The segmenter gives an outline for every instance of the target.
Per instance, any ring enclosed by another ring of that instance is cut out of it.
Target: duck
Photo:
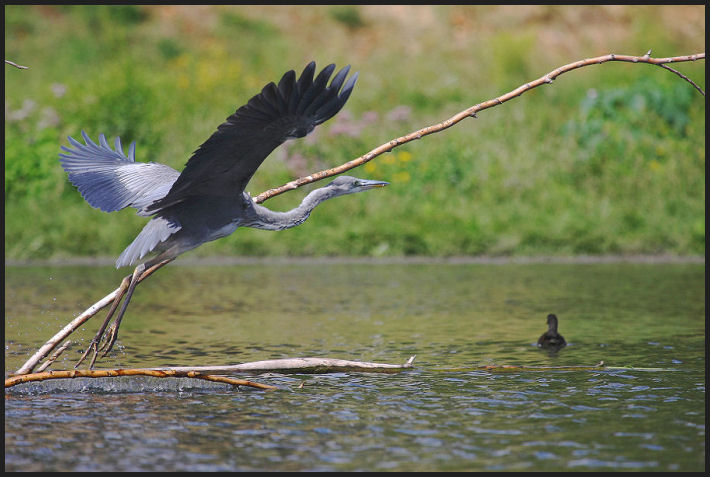
[[[557,330],[558,326],[558,317],[554,314],[548,314],[547,318],[548,330],[543,334],[542,334],[538,340],[537,345],[540,348],[554,350],[558,350],[566,346],[566,342],[563,336],[559,334]]]

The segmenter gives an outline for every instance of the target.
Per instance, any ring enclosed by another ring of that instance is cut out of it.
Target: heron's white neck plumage
[[[244,218],[244,221],[239,225],[243,226],[268,230],[281,230],[291,228],[302,224],[309,216],[312,210],[322,202],[338,195],[335,190],[329,187],[322,187],[311,192],[304,198],[299,206],[289,211],[283,212],[273,211],[256,203],[250,197],[249,199],[253,207],[249,216]]]

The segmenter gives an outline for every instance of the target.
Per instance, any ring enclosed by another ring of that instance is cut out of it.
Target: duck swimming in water
[[[547,318],[548,330],[538,339],[537,346],[541,348],[553,350],[558,350],[566,346],[566,342],[563,336],[559,334],[557,330],[558,326],[558,320],[555,314],[548,314]]]

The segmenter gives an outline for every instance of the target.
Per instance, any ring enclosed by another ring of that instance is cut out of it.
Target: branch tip
[[[5,62],[6,63],[19,69],[30,69],[28,68],[30,67],[17,64],[12,61],[6,59]]]

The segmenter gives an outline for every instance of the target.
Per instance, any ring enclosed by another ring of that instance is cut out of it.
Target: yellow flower
[[[173,60],[174,65],[181,69],[187,69],[191,61],[190,55],[183,53]]]
[[[654,172],[658,172],[662,167],[662,166],[660,162],[654,159],[653,158],[650,162],[649,160],[649,168]]]
[[[412,155],[410,152],[406,151],[401,151],[397,154],[397,158],[402,162],[408,162],[412,159]]]
[[[395,173],[393,177],[393,182],[404,183],[409,182],[410,178],[410,176],[409,172],[405,171],[400,171],[402,172]]]

